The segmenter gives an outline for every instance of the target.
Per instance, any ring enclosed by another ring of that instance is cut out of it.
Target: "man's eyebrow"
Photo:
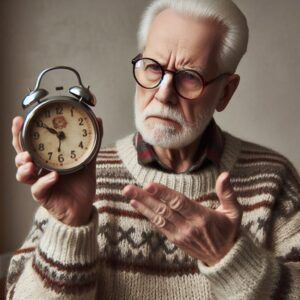
[[[197,71],[200,75],[205,75],[206,72],[205,69],[198,66],[188,65],[184,65],[186,66],[180,66],[175,70],[193,70]],[[166,63],[164,63],[162,62],[167,60],[166,59],[163,55],[155,53],[151,56],[147,55],[142,55],[142,56],[147,58],[151,58],[155,60],[164,68],[166,68]]]
[[[193,70],[198,72],[199,74],[204,75],[205,73],[205,69],[202,68],[198,66],[186,65],[187,66],[183,66],[179,69],[189,70]]]
[[[205,75],[206,71],[205,69],[198,66],[190,65],[186,64],[188,65],[184,65],[176,67],[176,70],[192,70],[196,71],[201,75]],[[166,67],[166,64],[159,62],[163,60],[157,59],[158,62],[164,67]]]

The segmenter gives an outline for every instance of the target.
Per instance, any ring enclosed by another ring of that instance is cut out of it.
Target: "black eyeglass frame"
[[[133,65],[133,75],[135,79],[136,82],[142,87],[146,89],[154,89],[158,87],[161,83],[164,77],[167,72],[173,74],[173,79],[172,81],[174,89],[179,96],[187,100],[194,100],[201,96],[205,87],[209,85],[220,78],[226,75],[232,75],[234,74],[228,72],[224,73],[222,73],[216,77],[210,80],[206,81],[203,77],[198,71],[191,69],[183,69],[175,71],[168,70],[163,68],[159,62],[158,62],[154,59],[147,57],[143,57],[142,54],[138,54],[137,56],[133,58],[131,62]],[[181,72],[187,72],[185,71],[196,73],[200,78],[202,80],[203,86],[199,96],[198,96],[194,98],[188,98],[181,95],[178,91],[175,82],[175,76]],[[147,59],[152,61],[157,64],[160,68],[162,72],[162,75],[160,81],[153,87],[146,87],[141,84],[137,79],[137,78],[135,74],[135,66],[138,61],[142,60],[143,59]]]

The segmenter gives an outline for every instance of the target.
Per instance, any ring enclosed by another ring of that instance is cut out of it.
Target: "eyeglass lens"
[[[143,87],[149,89],[158,87],[164,75],[164,72],[160,64],[151,59],[142,58],[135,63],[134,72],[135,78],[138,83]],[[190,70],[181,70],[174,73],[174,85],[176,90],[179,95],[185,98],[190,99],[194,99],[198,97],[201,93],[203,88],[203,80],[196,71]]]

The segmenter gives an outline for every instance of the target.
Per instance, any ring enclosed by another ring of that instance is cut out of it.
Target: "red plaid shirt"
[[[203,134],[199,142],[199,146],[195,156],[194,162],[190,168],[183,173],[189,173],[197,171],[202,168],[208,164],[212,163],[219,167],[219,164],[223,150],[224,144],[222,132],[213,119],[212,119]],[[162,171],[173,173],[172,169],[164,165],[158,158],[154,151],[153,147],[144,141],[140,133],[139,132],[134,135],[134,144],[136,148],[138,157],[138,163],[145,166],[153,167]]]

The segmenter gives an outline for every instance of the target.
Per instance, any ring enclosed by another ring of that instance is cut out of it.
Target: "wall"
[[[69,0],[54,1],[40,0],[13,0],[9,1],[0,1],[0,26],[1,48],[0,86],[2,93],[0,115],[1,124],[0,129],[1,143],[0,152],[1,158],[0,165],[1,171],[0,178],[0,279],[6,268],[5,260],[9,257],[1,254],[13,251],[21,244],[29,230],[33,213],[37,207],[31,197],[29,187],[16,183],[15,176],[14,151],[11,145],[11,120],[16,115],[24,115],[21,105],[21,100],[27,92],[27,88],[32,88],[40,71],[48,67],[58,65],[65,65],[72,66],[80,72],[84,85],[91,85],[91,91],[98,97],[98,104],[96,110],[97,115],[102,116],[105,126],[105,136],[103,144],[107,144],[131,131],[133,127],[131,107],[134,84],[131,74],[131,60],[136,54],[136,30],[141,12],[146,2],[142,0],[130,1],[119,0],[107,1],[101,1],[93,0],[89,1]],[[65,76],[67,82],[64,86],[76,85],[75,77],[72,73],[57,73],[46,77],[42,87],[50,88],[57,84],[57,76]]]
[[[238,72],[241,76],[241,83],[226,112],[217,115],[217,120],[229,131],[239,136],[268,146],[286,155],[300,171],[300,160],[299,149],[300,145],[299,132],[300,121],[299,117],[300,109],[299,93],[300,61],[299,57],[300,49],[299,31],[300,27],[300,1],[296,0],[280,1],[261,0],[259,1],[235,0],[247,17],[250,30],[250,39],[247,53],[239,67]]]
[[[131,60],[136,54],[136,29],[141,11],[148,1],[136,0],[90,1],[68,0],[55,1],[39,0],[13,0],[0,3],[1,13],[0,23],[1,37],[1,53],[0,86],[2,93],[0,116],[1,124],[1,161],[0,236],[0,253],[12,251],[18,247],[28,231],[36,205],[31,198],[29,188],[18,184],[15,180],[14,152],[11,146],[11,134],[10,130],[12,117],[23,113],[20,101],[27,92],[27,88],[32,88],[39,72],[46,67],[63,64],[75,67],[80,73],[85,84],[89,84],[99,100],[95,112],[103,118],[105,134],[103,145],[108,144],[133,130],[132,98],[134,87],[131,71]],[[299,139],[299,119],[300,105],[298,93],[300,40],[296,38],[299,32],[299,20],[300,4],[299,0],[275,1],[263,0],[257,1],[235,0],[248,17],[250,32],[249,49],[237,72],[241,75],[241,84],[228,109],[217,116],[218,123],[225,129],[243,138],[269,146],[285,154],[300,170]],[[57,76],[50,76],[45,82],[45,87],[49,87],[56,82]],[[70,84],[75,84],[73,75],[65,75]]]

